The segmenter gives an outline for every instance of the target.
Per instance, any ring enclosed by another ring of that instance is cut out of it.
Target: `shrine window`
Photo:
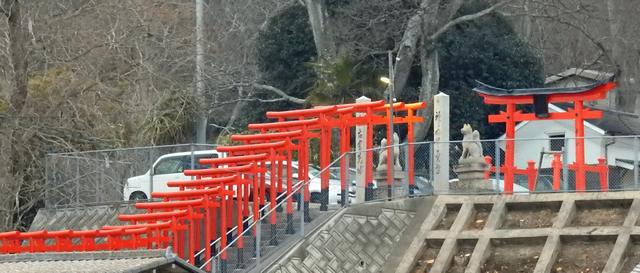
[[[563,150],[565,143],[565,134],[563,133],[558,133],[554,134],[549,134],[549,150],[558,152]]]

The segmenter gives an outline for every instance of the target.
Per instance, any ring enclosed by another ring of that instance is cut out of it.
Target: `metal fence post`
[[[98,203],[100,199],[99,196],[100,188],[99,190],[100,185],[104,185],[104,173],[106,169],[106,163],[107,165],[106,159],[107,157],[105,156],[101,158],[97,158],[97,163],[101,163],[100,162],[99,160],[103,158],[105,159],[105,164],[99,164],[100,166],[100,176],[99,183],[95,183],[95,189],[94,187],[95,193],[95,202]]]
[[[406,176],[405,182],[403,186],[406,191],[406,196],[413,196],[413,191],[412,187],[409,183],[410,179],[415,179],[409,177],[410,172],[409,169],[409,146],[411,146],[407,143],[403,143],[404,159],[405,176]]]
[[[569,189],[569,181],[568,160],[568,155],[569,139],[565,137],[562,152],[562,159],[563,177],[562,190],[564,191],[568,191]]]
[[[258,217],[258,219],[254,219],[254,223],[256,226],[256,244],[255,242],[256,250],[256,254],[255,252],[256,258],[256,262],[259,266],[261,263],[261,223],[260,218],[259,220],[260,215],[254,215],[254,217]]]
[[[217,268],[218,262],[217,260],[219,256],[214,257],[211,261],[211,271],[212,273],[216,273],[217,272]]]
[[[79,160],[77,159],[75,159],[76,165],[76,177],[75,181],[76,193],[76,204],[74,205],[79,205],[80,203],[80,183],[81,185],[80,178],[80,171]]]
[[[190,167],[192,170],[195,169],[195,162],[194,145],[192,144],[190,144]],[[193,176],[192,179],[194,178]]]
[[[435,143],[430,141],[429,146],[429,179],[432,185],[432,187],[435,187],[435,177],[434,173],[435,169],[434,158],[434,147]],[[433,188],[433,193],[435,192],[435,188]]]
[[[494,162],[495,168],[495,178],[496,182],[495,186],[497,186],[496,190],[499,191],[499,186],[501,182],[501,175],[500,177],[501,169],[501,152],[500,143],[498,139],[496,139],[494,143],[495,155],[495,164]]]
[[[639,137],[634,137],[634,183],[635,189],[637,189],[639,185],[639,170],[638,163],[639,157],[638,153],[640,152],[640,142],[638,138]]]
[[[351,201],[351,196],[350,196],[352,184],[351,181],[352,181],[350,176],[349,167],[350,152],[348,152],[343,155],[345,157],[345,161],[346,171],[345,169],[346,181],[347,185],[346,186],[346,193],[345,191],[346,196],[344,200],[347,201],[343,204],[343,207],[347,207],[350,205]]]
[[[50,178],[49,170],[50,172],[49,165],[49,161],[52,156],[48,153],[45,157],[45,161],[44,165],[45,169],[45,179],[44,198],[45,208],[49,208],[51,206],[49,198],[50,198],[50,194],[49,190],[50,186],[49,180]]]
[[[152,199],[151,198],[150,194],[153,192],[153,180],[154,172],[153,163],[154,161],[152,155],[153,148],[149,148],[148,157],[150,166],[149,171],[149,196],[147,196],[148,199]]]
[[[304,238],[305,232],[304,228],[305,220],[305,214],[304,205],[302,205],[301,208],[301,210],[299,210],[300,216],[300,234],[302,238]],[[305,198],[304,193],[304,180],[302,180],[300,184],[300,202],[304,202]]]

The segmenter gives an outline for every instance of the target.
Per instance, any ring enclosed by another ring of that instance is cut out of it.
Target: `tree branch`
[[[491,13],[496,9],[502,6],[511,1],[512,0],[505,0],[499,2],[495,4],[490,7],[476,13],[467,15],[461,16],[450,21],[435,32],[429,37],[429,41],[435,41],[443,34],[453,27],[459,24],[470,21],[475,20]]]
[[[250,85],[255,88],[265,90],[275,94],[281,97],[287,101],[298,104],[302,104],[301,105],[306,103],[306,100],[294,97],[287,94],[285,92],[278,88],[268,85],[254,83]]]

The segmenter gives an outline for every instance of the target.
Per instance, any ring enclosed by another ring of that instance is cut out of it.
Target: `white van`
[[[320,178],[321,171],[317,166],[309,165],[308,170],[310,201],[312,203],[321,203],[321,176]],[[330,171],[329,172],[329,204],[340,204],[341,198],[341,180]],[[291,167],[292,169],[292,177],[294,181],[295,184],[299,178],[298,174],[299,165],[298,161],[292,161]],[[349,191],[349,203],[355,198],[355,186],[351,185]],[[266,187],[270,187],[269,182],[270,173],[266,174],[267,180]],[[267,161],[266,166],[268,172],[269,172],[271,167],[271,163]],[[284,178],[287,175],[285,166],[282,172]],[[283,191],[286,191],[286,186],[283,184]],[[286,166],[287,160],[282,162]]]
[[[214,150],[207,150],[205,151],[183,152],[167,154],[161,156],[155,161],[151,170],[142,175],[128,178],[123,193],[124,200],[144,200],[150,198],[150,186],[153,182],[153,192],[160,192],[175,191],[176,189],[167,186],[167,182],[171,181],[188,180],[192,178],[183,174],[183,170],[194,169],[199,169],[208,168],[208,166],[199,164],[199,160],[205,158],[216,158],[223,157],[223,153],[218,152]]]
[[[206,151],[183,152],[167,154],[159,157],[153,164],[153,168],[142,175],[128,178],[123,192],[124,200],[143,200],[150,199],[150,192],[165,192],[178,190],[167,186],[167,182],[172,181],[188,180],[192,178],[183,174],[184,170],[192,169],[192,161],[193,163],[193,169],[200,169],[209,168],[209,165],[200,165],[199,160],[205,158],[221,158],[226,154],[211,150]],[[319,175],[321,171],[313,166],[309,166],[309,180],[310,198],[312,202],[320,202],[321,184]],[[338,204],[340,199],[340,180],[330,175],[330,185],[329,200],[330,204]],[[292,175],[295,182],[298,178],[298,161],[292,161]],[[267,173],[266,185],[269,192],[270,188],[270,174]],[[354,189],[351,189],[349,195],[350,199],[355,197]],[[270,163],[267,161],[267,170],[270,171]],[[283,168],[283,173],[286,178],[286,168]],[[153,190],[150,189],[150,183],[153,183]],[[284,184],[282,189],[287,190]]]

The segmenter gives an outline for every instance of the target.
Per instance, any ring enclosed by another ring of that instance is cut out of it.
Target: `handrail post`
[[[635,189],[638,189],[639,183],[639,172],[638,163],[639,157],[638,153],[640,152],[640,142],[637,136],[635,137],[634,138],[634,183]]]
[[[300,233],[301,237],[304,237],[305,233],[304,227],[305,221],[305,211],[303,208],[300,212]],[[303,179],[300,185],[300,200],[305,200],[304,192],[303,188],[305,179],[304,181]]]
[[[568,191],[569,187],[569,180],[568,159],[568,148],[569,142],[568,138],[564,138],[564,145],[562,149],[562,161],[563,177],[562,190],[564,191]]]
[[[352,183],[351,182],[353,178],[351,177],[350,176],[349,168],[350,152],[346,152],[348,153],[343,154],[345,162],[346,170],[342,171],[345,173],[346,184],[347,183],[345,192],[343,193],[347,197],[343,197],[344,202],[345,201],[346,202],[342,204],[343,207],[347,207],[350,206],[351,200],[350,196]]]
[[[259,266],[261,263],[261,221],[258,219],[259,220],[253,222],[256,226],[256,240],[255,244],[256,250],[255,256],[256,254],[256,262]],[[259,215],[257,216],[253,216],[255,217],[259,217]]]
[[[497,186],[496,191],[499,192],[500,176],[501,170],[501,154],[500,143],[498,139],[496,139],[495,142],[495,169],[495,178],[496,182],[495,186]]]

